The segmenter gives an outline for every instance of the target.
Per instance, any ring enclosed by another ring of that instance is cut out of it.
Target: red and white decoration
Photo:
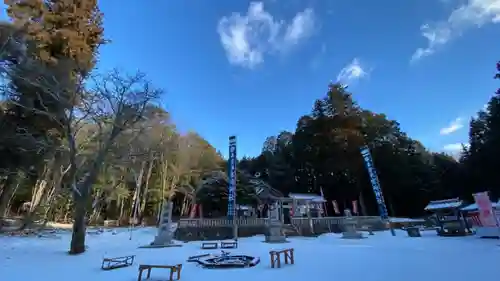
[[[497,203],[493,203],[491,202],[487,193],[483,191],[483,193],[474,194],[474,198],[476,203],[466,207],[462,208],[462,210],[467,211],[467,218],[472,227],[476,230],[476,235],[480,237],[500,237],[500,201]]]
[[[352,203],[353,210],[352,208],[352,210],[354,214],[358,214],[358,205],[357,200],[353,200]]]
[[[487,192],[480,192],[482,193],[478,193],[474,194],[474,198],[476,203],[478,207],[479,217],[481,222],[483,226],[488,227],[496,227],[499,225],[496,218],[495,214],[493,211],[492,204],[490,200],[489,196]]]
[[[190,213],[189,218],[195,218],[198,210],[198,204],[193,204],[191,208],[191,212]]]

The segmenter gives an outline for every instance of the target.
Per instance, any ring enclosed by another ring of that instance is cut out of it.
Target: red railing
[[[475,211],[476,212],[472,212],[468,213],[467,218],[473,227],[481,227],[483,226],[479,217],[479,212]],[[496,209],[494,211],[496,218],[498,224],[500,225],[500,210]]]

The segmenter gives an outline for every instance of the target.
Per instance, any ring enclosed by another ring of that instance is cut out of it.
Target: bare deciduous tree
[[[115,71],[100,80],[95,80],[95,86],[88,93],[93,96],[94,103],[88,107],[92,121],[99,125],[100,131],[99,136],[102,140],[95,156],[90,163],[86,174],[80,178],[73,181],[75,185],[75,203],[76,207],[75,211],[73,233],[70,252],[76,254],[85,251],[84,240],[85,242],[85,223],[86,203],[91,192],[92,185],[96,179],[100,168],[104,161],[107,153],[113,144],[114,140],[124,131],[133,127],[133,125],[142,119],[148,105],[160,97],[162,91],[153,87],[149,81],[145,80],[145,76],[140,73],[130,76],[125,76]]]
[[[135,124],[143,119],[145,111],[149,105],[159,98],[162,92],[151,84],[141,72],[133,75],[125,75],[115,70],[105,75],[94,76],[88,81],[74,81],[77,77],[65,82],[57,79],[58,75],[50,75],[50,71],[45,70],[40,74],[41,68],[37,68],[38,75],[32,73],[29,77],[15,77],[41,89],[49,97],[50,103],[29,107],[29,103],[17,101],[18,105],[49,118],[60,125],[62,137],[66,142],[68,165],[65,182],[72,188],[74,202],[73,233],[70,250],[70,254],[78,254],[85,251],[85,237],[87,205],[92,191],[92,185],[95,181],[110,149],[121,132],[133,130]],[[83,142],[78,142],[78,135],[84,127],[87,131],[87,140]],[[86,152],[92,143],[92,154]]]

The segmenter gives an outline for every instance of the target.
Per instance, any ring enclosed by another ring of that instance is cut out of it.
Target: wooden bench
[[[135,256],[131,255],[132,256],[127,256],[112,258],[104,258],[102,262],[101,269],[104,270],[110,270],[125,267],[131,266],[133,264]]]
[[[182,264],[179,264],[175,265],[139,265],[139,270],[138,281],[142,281],[142,272],[147,269],[147,275],[146,279],[150,279],[151,271],[153,268],[157,268],[170,269],[169,281],[173,281],[173,273],[177,273],[176,279],[174,280],[180,280],[181,275],[180,277],[182,266]]]
[[[187,260],[189,262],[195,262],[199,260],[199,258],[211,256],[211,254],[201,254],[203,255],[189,256]]]
[[[218,247],[218,242],[203,242],[201,248],[204,249],[217,249]]]
[[[270,251],[271,264],[271,268],[276,268],[274,267],[280,268],[281,266],[281,258],[280,260],[281,255],[283,255],[285,260],[285,264],[294,264],[294,249],[292,248],[288,248],[290,249],[276,250]]]
[[[220,246],[222,249],[237,248],[238,244],[236,240],[234,241],[221,241],[221,246]]]

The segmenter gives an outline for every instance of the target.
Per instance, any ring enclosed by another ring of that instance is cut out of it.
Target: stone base
[[[265,236],[265,242],[270,243],[282,243],[286,242],[286,236],[284,235],[284,231],[283,226],[279,223],[273,223],[268,227],[267,232]]]
[[[342,234],[342,238],[345,239],[361,239],[365,238],[361,232],[343,232]]]
[[[175,232],[162,230],[160,229],[159,233],[156,235],[152,243],[150,244],[162,245],[167,244],[171,244],[174,238],[174,233]]]
[[[174,239],[180,241],[193,241],[216,240],[220,240],[233,239],[233,228],[225,226],[197,227],[185,226],[187,227],[181,227],[177,229],[174,235]],[[251,237],[257,235],[261,235],[266,234],[267,227],[263,225],[259,225],[255,226],[238,226],[238,237]]]
[[[180,244],[170,243],[172,244],[153,244],[141,246],[138,248],[159,248],[176,247],[182,247],[182,245]]]
[[[287,243],[290,242],[286,240],[286,236],[265,236],[265,241],[263,242],[270,243]]]

